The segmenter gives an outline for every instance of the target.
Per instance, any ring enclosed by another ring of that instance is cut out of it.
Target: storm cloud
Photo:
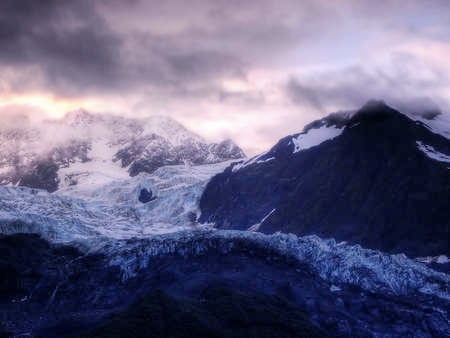
[[[47,0],[2,0],[0,4],[0,104],[3,113],[10,106],[24,104],[36,111],[45,111],[54,100],[59,102],[58,110],[79,105],[89,109],[122,113],[128,115],[169,114],[211,140],[232,137],[250,153],[261,151],[286,134],[300,130],[305,123],[333,110],[357,108],[370,98],[382,99],[402,109],[413,110],[439,109],[446,113],[450,100],[450,15],[450,2],[435,0],[432,6],[420,0],[344,1],[307,0],[213,1],[89,0],[69,1]],[[43,104],[39,97],[44,96],[49,103]]]

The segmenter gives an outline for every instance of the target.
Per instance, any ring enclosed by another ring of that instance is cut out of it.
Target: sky
[[[167,0],[163,1],[141,0],[0,0],[0,124],[3,117],[26,113],[36,118],[61,117],[68,111],[83,108],[93,112],[119,114],[127,116],[169,115],[211,142],[230,137],[250,155],[263,151],[285,135],[300,131],[306,123],[335,111],[356,109],[370,99],[381,99],[400,109],[415,112],[436,108],[448,115],[450,98],[450,0],[339,0],[273,0],[238,1],[234,0]]]

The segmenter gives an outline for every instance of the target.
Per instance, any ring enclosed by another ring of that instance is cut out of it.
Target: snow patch
[[[344,128],[338,128],[335,126],[330,126],[328,127],[324,125],[319,128],[311,129],[306,132],[307,133],[302,133],[297,136],[292,138],[292,141],[294,145],[293,153],[297,153],[297,152],[311,148],[320,144],[328,140],[334,139],[338,136],[343,132]]]
[[[234,164],[232,170],[232,172],[236,172],[241,169],[249,166],[253,164],[259,164],[268,162],[272,161],[276,159],[275,157],[271,157],[266,159],[261,159],[268,153],[266,152],[263,153],[252,158],[246,161],[239,162]]]
[[[67,167],[62,167],[58,170],[59,186],[60,190],[77,192],[82,193],[85,191],[92,191],[108,183],[118,180],[125,180],[130,177],[125,167],[123,169],[118,162],[113,162],[114,154],[118,151],[118,147],[108,144],[106,140],[98,140],[97,142],[93,142],[91,151],[89,153],[90,160],[85,162],[78,161]]]
[[[262,224],[263,224],[265,220],[273,214],[276,210],[277,209],[274,209],[271,211],[265,216],[263,218],[260,222],[255,224],[248,228],[248,231],[258,231],[261,225]]]
[[[419,141],[416,142],[416,143],[419,149],[424,153],[430,158],[440,162],[450,163],[450,155],[444,154],[438,151],[433,147],[429,145],[425,145],[425,144]]]
[[[432,132],[436,134],[440,135],[450,140],[450,114],[440,114],[434,118],[430,120],[431,119],[426,119],[419,115],[412,114],[408,113],[402,113],[411,119],[420,123],[426,127]]]

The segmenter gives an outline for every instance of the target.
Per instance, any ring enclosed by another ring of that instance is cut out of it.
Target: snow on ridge
[[[307,132],[301,133],[295,137],[291,138],[294,145],[293,153],[294,153],[314,147],[328,140],[334,139],[338,136],[343,132],[344,128],[338,128],[333,125],[328,127],[325,125],[320,126],[322,127],[316,128],[310,128]]]
[[[440,135],[450,140],[450,113],[442,113],[431,119],[427,119],[422,116],[410,113],[401,112],[406,116],[412,120],[423,125],[435,134]]]
[[[154,236],[150,238],[110,242],[96,248],[101,252],[111,256],[110,264],[122,268],[122,279],[131,278],[150,265],[153,258],[168,255],[178,255],[184,257],[192,257],[204,255],[211,251],[218,252],[225,255],[238,252],[257,256],[260,251],[264,257],[276,256],[306,265],[323,279],[336,285],[350,284],[358,286],[365,290],[402,295],[417,293],[430,294],[450,301],[450,275],[435,271],[416,261],[409,259],[403,254],[390,255],[374,250],[364,249],[357,245],[338,244],[332,239],[322,239],[314,235],[301,237],[291,234],[279,234],[267,235],[255,232],[230,230],[208,230],[204,231],[190,231]]]
[[[416,143],[419,149],[424,153],[430,158],[440,162],[450,163],[450,155],[444,154],[438,151],[433,147],[429,145],[427,145],[420,141],[417,141]]]
[[[276,159],[275,157],[271,157],[266,159],[261,159],[269,152],[264,152],[251,158],[245,161],[237,162],[235,162],[232,168],[232,172],[236,172],[241,169],[249,166],[255,164],[259,164],[268,162],[272,161]]]

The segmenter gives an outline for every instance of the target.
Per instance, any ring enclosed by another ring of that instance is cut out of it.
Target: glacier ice
[[[223,170],[229,163],[225,162],[216,164],[196,166],[182,165],[161,167],[152,174],[142,173],[135,177],[123,179],[110,178],[102,180],[102,184],[93,184],[97,177],[97,172],[88,173],[86,178],[73,186],[67,186],[51,194],[41,190],[22,187],[0,186],[0,232],[6,234],[21,232],[30,233],[38,233],[44,238],[57,242],[69,242],[75,240],[90,240],[98,237],[115,238],[130,238],[204,227],[195,222],[198,211],[198,202],[204,187],[211,176]],[[150,189],[157,198],[148,203],[144,204],[137,199],[142,188]]]
[[[109,180],[102,185],[91,185],[89,180],[75,186],[68,186],[52,194],[40,190],[23,187],[0,186],[0,233],[6,234],[21,233],[36,233],[53,242],[71,243],[86,252],[106,253],[111,265],[120,267],[123,279],[131,278],[146,268],[151,268],[151,262],[156,257],[167,255],[179,255],[185,257],[195,257],[213,251],[220,254],[241,253],[251,255],[260,255],[263,260],[282,259],[298,263],[310,269],[325,280],[340,288],[347,284],[354,285],[370,291],[403,295],[419,292],[450,300],[450,276],[433,270],[419,262],[409,259],[404,255],[389,255],[378,251],[364,249],[359,246],[322,239],[316,236],[297,237],[291,234],[264,235],[256,232],[215,230],[195,222],[195,216],[198,211],[198,201],[206,184],[211,177],[228,166],[230,162],[210,165],[194,166],[184,165],[162,167],[151,174],[141,174],[133,178]],[[157,199],[145,204],[138,201],[138,195],[142,188],[150,189]]]
[[[310,236],[298,237],[292,234],[281,234],[267,235],[253,232],[229,230],[200,230],[198,231],[185,231],[161,235],[156,235],[150,238],[139,238],[105,242],[97,246],[96,250],[106,254],[111,257],[110,264],[121,267],[123,279],[133,278],[141,269],[149,267],[153,258],[166,255],[177,255],[185,257],[204,255],[211,251],[226,255],[236,252],[252,255],[257,255],[261,252],[264,259],[283,259],[305,265],[322,278],[336,286],[348,284],[357,286],[369,291],[399,295],[409,295],[417,292],[430,294],[445,300],[450,300],[450,276],[444,273],[438,272],[428,268],[423,264],[410,259],[402,254],[390,255],[374,250],[364,249],[357,245],[350,245],[339,243],[332,239],[322,239],[314,235]]]

